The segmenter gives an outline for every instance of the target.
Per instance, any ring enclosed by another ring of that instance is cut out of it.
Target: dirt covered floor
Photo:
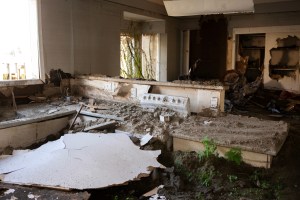
[[[110,199],[114,200],[149,199],[149,197],[141,197],[147,192],[160,185],[164,185],[155,199],[169,199],[173,200],[184,199],[237,199],[241,200],[252,199],[299,199],[300,193],[300,124],[299,122],[300,116],[294,115],[284,116],[280,118],[269,116],[269,112],[254,106],[249,106],[247,110],[242,112],[234,109],[231,114],[249,116],[276,121],[273,128],[284,121],[290,123],[288,136],[277,156],[274,157],[271,169],[262,169],[252,167],[243,163],[238,164],[223,158],[219,158],[213,154],[207,157],[198,152],[185,153],[181,152],[172,152],[171,134],[179,130],[187,131],[188,123],[204,123],[204,121],[213,121],[214,119],[201,118],[201,117],[194,115],[186,119],[180,117],[174,112],[165,108],[161,108],[150,111],[144,110],[137,105],[104,101],[96,101],[94,105],[97,113],[127,118],[125,121],[118,121],[118,125],[112,129],[97,131],[98,132],[106,132],[121,131],[130,133],[132,139],[137,145],[142,136],[149,133],[155,137],[149,141],[151,142],[140,148],[150,150],[162,149],[162,153],[159,158],[159,162],[167,167],[166,169],[156,169],[149,178],[144,178],[140,181],[128,183],[128,185],[96,190],[91,190],[85,191],[90,194],[90,199]],[[86,127],[99,123],[110,121],[112,119],[79,118],[76,122],[73,128],[73,132],[79,131]],[[1,184],[0,199],[11,199],[5,193],[5,188],[11,188],[7,185]],[[50,102],[44,103],[57,108],[67,104],[64,100],[54,102]],[[159,115],[166,115],[171,116],[170,122],[160,122]],[[89,99],[75,99],[74,103],[82,102],[88,104]],[[38,188],[28,187],[28,189],[34,189],[36,193],[43,190]],[[71,199],[84,199],[79,196]],[[237,128],[243,128],[238,123]],[[36,199],[47,199],[46,197]],[[89,111],[87,107],[83,109]],[[21,195],[18,199],[22,199]]]

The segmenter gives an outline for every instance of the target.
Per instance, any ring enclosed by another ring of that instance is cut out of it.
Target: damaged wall
[[[84,1],[78,0],[67,1],[53,0],[44,0],[41,5],[43,37],[43,45],[45,57],[45,72],[49,72],[53,68],[57,69],[59,68],[66,72],[78,74],[83,74],[98,73],[113,76],[119,76],[120,70],[120,34],[123,21],[123,11],[126,11],[152,17],[159,18],[166,20],[166,31],[161,38],[161,57],[160,64],[167,74],[161,79],[170,80],[177,78],[179,71],[179,43],[173,41],[179,41],[179,33],[177,29],[177,20],[172,20],[164,14],[163,6],[146,2],[142,3],[130,1],[126,2],[120,1],[104,1],[88,0]],[[168,66],[168,75],[166,72]]]
[[[228,70],[233,69],[234,63],[233,61],[232,48],[235,44],[235,40],[233,30],[239,28],[257,28],[261,27],[261,29],[257,32],[244,32],[243,34],[259,33],[263,33],[267,32],[262,28],[265,27],[274,27],[274,28],[282,26],[289,26],[300,25],[299,19],[300,17],[300,13],[299,11],[297,12],[292,12],[270,13],[264,13],[252,14],[238,15],[228,16],[228,37],[227,60],[227,68]],[[274,19],[278,19],[279,20],[274,20]]]
[[[292,2],[287,2],[282,6],[278,7],[278,6],[272,4],[268,7],[269,4],[259,4],[258,9],[255,9],[255,14],[251,14],[237,15],[228,16],[228,32],[227,65],[227,69],[229,70],[234,68],[236,59],[235,55],[236,47],[236,34],[249,34],[266,33],[265,49],[264,72],[264,78],[263,82],[265,88],[274,89],[282,89],[287,90],[298,93],[300,92],[299,79],[299,70],[293,78],[286,76],[278,81],[270,78],[269,73],[269,62],[271,58],[270,51],[272,48],[276,48],[277,44],[276,40],[279,38],[285,38],[289,36],[299,36],[300,28],[299,30],[300,20],[299,22],[300,14],[299,7],[293,6],[291,5],[295,4],[299,4],[299,2],[290,1]],[[278,10],[279,7],[282,10]]]
[[[281,33],[267,33],[266,36],[265,63],[264,61],[265,68],[264,69],[264,84],[265,88],[274,89],[281,89],[286,90],[297,93],[300,93],[300,83],[299,60],[299,47],[292,47],[293,45],[286,44],[286,45],[282,44],[278,44],[277,40],[296,36],[299,40],[300,36],[300,30],[299,32]],[[282,54],[281,49],[285,49],[284,52],[288,49],[290,55],[286,56],[293,56],[290,54],[298,54],[298,57],[290,58],[286,58],[292,60],[290,63],[284,63],[280,64],[281,60],[283,60],[282,55],[274,55],[276,50],[278,54]],[[272,64],[274,64],[274,68],[277,68],[272,70]],[[273,56],[271,56],[271,51],[273,52]],[[291,68],[295,68],[295,70],[290,70]],[[276,66],[278,63],[278,67]],[[284,74],[286,75],[279,75]],[[271,60],[272,57],[272,62]]]

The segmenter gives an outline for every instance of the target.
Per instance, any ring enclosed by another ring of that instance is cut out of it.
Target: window
[[[121,58],[121,76],[125,78],[140,78],[144,79],[153,80],[157,79],[157,75],[159,62],[158,58],[159,48],[159,34],[135,34],[134,36],[130,34],[121,34],[121,54],[120,52]]]
[[[38,21],[38,0],[0,0],[0,28],[1,26],[0,35],[0,81],[11,80],[39,79],[40,70],[39,65],[40,65],[39,46]]]

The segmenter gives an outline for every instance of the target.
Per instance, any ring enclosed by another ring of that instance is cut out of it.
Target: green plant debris
[[[200,171],[200,173],[198,175],[198,179],[202,185],[207,187],[211,185],[212,183],[212,179],[214,178],[215,174],[214,170],[212,169],[205,169],[207,170]]]
[[[142,47],[142,37],[145,35],[141,33],[141,29],[142,25],[135,22],[131,22],[128,28],[128,30],[124,31],[121,35],[120,53],[121,67],[120,75],[125,78],[150,79],[155,79],[155,71],[153,63],[155,63],[152,57],[150,44],[149,47],[148,53],[145,52]],[[154,41],[153,36],[150,35],[150,43]]]
[[[216,143],[211,139],[207,138],[209,137],[204,137],[201,142],[204,146],[204,151],[202,151],[198,152],[198,156],[201,161],[204,158],[208,158],[214,155],[215,155],[215,154],[217,147]]]
[[[225,157],[230,161],[232,161],[236,163],[238,165],[240,165],[242,161],[242,156],[241,149],[239,148],[232,148],[227,152],[225,153]]]
[[[232,183],[238,180],[238,177],[234,175],[229,175],[227,176],[230,182],[231,183]]]

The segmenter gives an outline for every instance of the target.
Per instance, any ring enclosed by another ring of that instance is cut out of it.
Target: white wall
[[[132,0],[123,1],[117,0],[108,1],[90,0],[67,0],[43,0],[41,6],[42,26],[45,60],[45,73],[49,72],[53,68],[57,69],[59,68],[66,72],[78,74],[87,74],[94,73],[113,76],[118,76],[120,72],[120,33],[124,22],[123,15],[124,11],[166,20],[165,29],[161,28],[162,24],[155,24],[154,29],[163,30],[161,41],[161,58],[160,62],[162,71],[161,76],[161,80],[171,80],[176,78],[179,74],[179,40],[177,36],[179,31],[176,27],[177,25],[177,20],[168,17],[164,15],[165,11],[163,6],[144,1]],[[165,72],[168,68],[168,73]]]
[[[72,44],[71,31],[72,27],[71,23],[71,5],[70,1],[52,0],[43,0],[41,3],[42,28],[43,42],[43,46],[45,69],[46,74],[51,69],[56,69],[60,68],[68,72],[73,72],[72,62],[71,55]]]
[[[281,79],[277,80],[271,79],[269,75],[269,62],[271,58],[270,53],[270,49],[275,48],[277,48],[277,44],[276,40],[279,38],[281,39],[286,38],[290,35],[291,36],[295,36],[299,38],[300,38],[300,29],[299,32],[287,32],[283,33],[281,32],[267,33],[266,36],[265,56],[265,60],[264,65],[265,65],[264,72],[264,84],[265,88],[276,89],[281,89],[289,91],[296,93],[300,93],[300,77],[299,70],[296,70],[296,77],[294,78],[285,76]]]

